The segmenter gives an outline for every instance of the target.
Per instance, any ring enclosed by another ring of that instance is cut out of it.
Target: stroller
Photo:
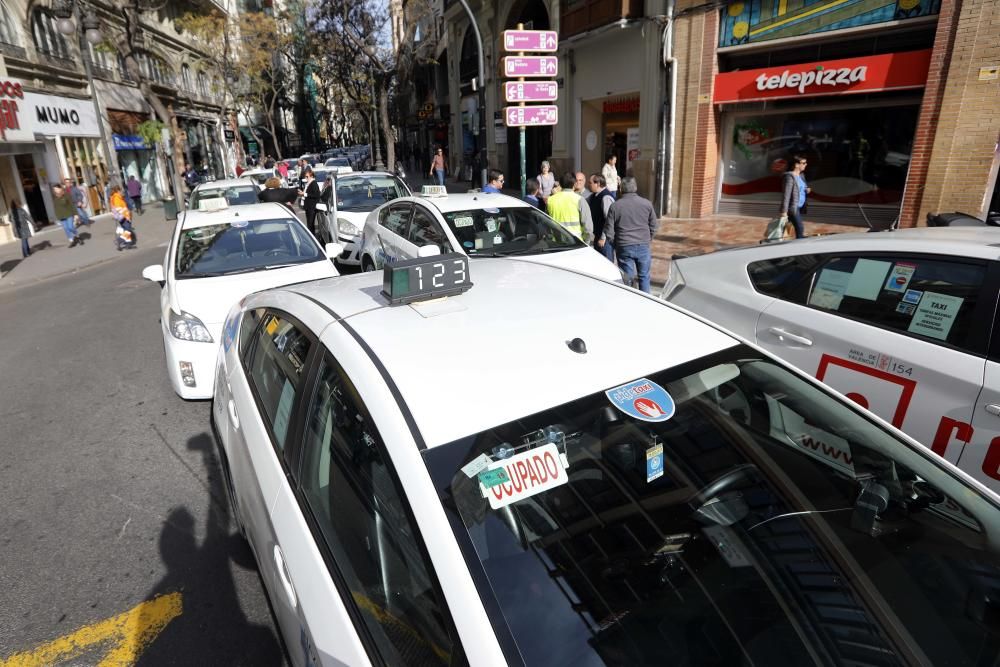
[[[126,209],[116,207],[111,210],[116,223],[114,242],[118,251],[125,249],[133,249],[137,247],[137,239],[131,221],[131,212]]]

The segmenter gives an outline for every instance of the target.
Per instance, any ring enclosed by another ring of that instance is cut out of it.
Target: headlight
[[[676,260],[672,260],[669,265],[668,272],[668,277],[660,294],[660,298],[664,300],[669,300],[677,295],[685,286],[685,282]]]
[[[213,343],[213,339],[204,324],[196,317],[187,313],[182,313],[178,315],[171,310],[169,316],[169,326],[171,334],[178,339],[187,341]]]
[[[360,232],[359,228],[354,224],[347,220],[339,220],[338,225],[339,233],[343,234],[346,236],[357,236]]]

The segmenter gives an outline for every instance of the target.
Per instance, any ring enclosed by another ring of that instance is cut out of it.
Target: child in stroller
[[[111,211],[116,223],[115,245],[118,251],[125,249],[133,249],[137,247],[137,238],[131,222],[131,212],[122,192],[121,186],[116,185],[111,188],[110,205]]]

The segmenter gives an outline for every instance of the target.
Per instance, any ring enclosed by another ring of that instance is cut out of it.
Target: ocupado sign
[[[491,463],[488,470],[504,469],[510,480],[488,488],[480,484],[481,493],[489,500],[491,508],[499,509],[513,503],[562,485],[568,483],[568,474],[558,448],[554,443],[525,451],[503,460]]]

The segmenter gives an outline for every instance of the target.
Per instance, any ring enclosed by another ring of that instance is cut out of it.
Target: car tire
[[[368,272],[375,271],[374,261],[369,257],[366,256],[362,258],[361,267],[363,272]]]

